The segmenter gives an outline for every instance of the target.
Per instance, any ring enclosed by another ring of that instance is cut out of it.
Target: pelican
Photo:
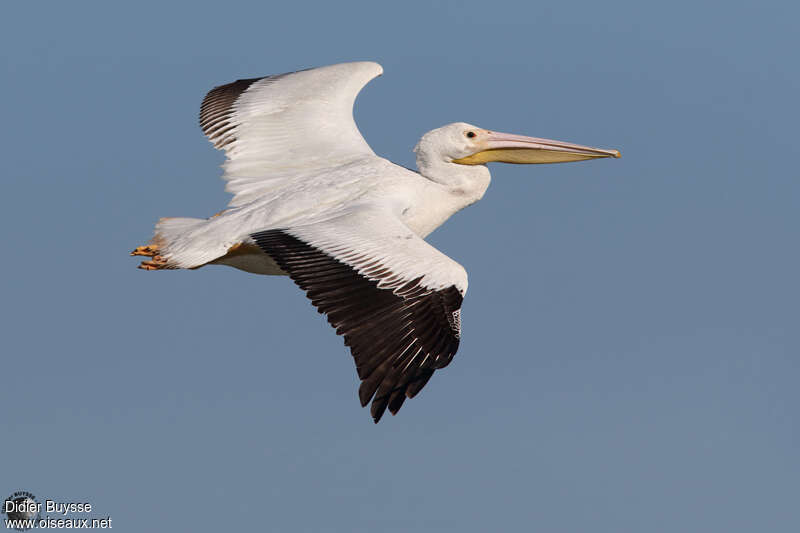
[[[233,197],[225,210],[209,218],[162,218],[157,222],[151,243],[136,248],[130,255],[149,257],[138,266],[145,270],[195,269],[208,265],[225,265],[256,274],[290,276],[351,349],[360,382],[358,394],[362,407],[371,402],[371,416],[376,424],[387,408],[393,415],[425,386],[435,371],[448,365],[457,351],[461,335],[461,305],[467,289],[467,273],[462,266],[423,239],[455,213],[481,199],[490,183],[489,162],[526,164],[567,162],[620,156],[620,152],[545,139],[495,132],[459,121],[425,133],[414,149],[418,171],[410,170],[375,155],[361,135],[351,114],[356,96],[365,85],[384,71],[375,62],[351,62],[284,74],[241,80],[214,88],[205,97],[200,110],[200,127],[215,147],[226,152],[223,177]]]

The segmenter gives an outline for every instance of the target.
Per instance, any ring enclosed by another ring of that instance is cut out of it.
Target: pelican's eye
[[[476,137],[476,133],[473,131],[469,131],[465,133],[468,138],[472,138]]]

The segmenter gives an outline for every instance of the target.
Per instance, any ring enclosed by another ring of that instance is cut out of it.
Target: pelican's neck
[[[420,174],[430,180],[444,186],[451,194],[463,198],[464,203],[462,207],[472,204],[482,198],[490,183],[491,177],[488,168],[484,165],[462,165],[438,158],[428,158],[418,151],[417,158],[417,166]]]

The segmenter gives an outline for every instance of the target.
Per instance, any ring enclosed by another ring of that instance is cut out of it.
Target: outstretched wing
[[[226,152],[223,178],[228,182],[225,190],[234,194],[230,206],[242,205],[275,187],[284,179],[294,179],[374,154],[358,130],[352,115],[353,104],[360,90],[371,80],[382,73],[382,66],[372,62],[352,62],[260,78],[241,80],[215,88],[206,95],[201,107],[200,126],[214,146]]]
[[[467,275],[463,267],[421,239],[391,214],[372,209],[362,208],[319,223],[296,227],[263,231],[251,235],[257,245],[281,267],[307,295],[320,312],[326,314],[329,322],[344,339],[354,358],[361,383],[358,394],[363,407],[372,400],[371,413],[377,424],[387,407],[393,415],[400,409],[406,397],[411,398],[421,390],[435,371],[448,365],[458,349],[461,330],[460,309],[467,286]]]

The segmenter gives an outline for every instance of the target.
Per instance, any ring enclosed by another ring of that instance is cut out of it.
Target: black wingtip
[[[216,87],[207,93],[202,103],[199,118],[200,127],[216,148],[223,148],[235,140],[235,122],[233,117],[235,101],[255,82],[264,78],[252,78],[239,80],[228,84]]]
[[[375,422],[378,423],[382,417],[386,410],[386,402],[384,401],[377,402],[373,401],[371,405],[371,413]]]
[[[379,287],[379,280],[367,277],[352,266],[280,229],[272,229],[251,234],[259,247],[275,261],[307,295],[318,310],[326,314],[329,322],[344,339],[353,356],[361,383],[358,390],[359,403],[365,408],[372,401],[370,412],[374,423],[378,423],[387,409],[393,415],[397,414],[406,399],[415,397],[426,384],[436,369],[445,367],[452,359],[458,348],[461,327],[460,312],[463,295],[455,285],[435,290],[423,287],[420,277],[406,281],[394,290]],[[397,277],[391,270],[378,261],[364,259],[372,275],[393,279]]]

